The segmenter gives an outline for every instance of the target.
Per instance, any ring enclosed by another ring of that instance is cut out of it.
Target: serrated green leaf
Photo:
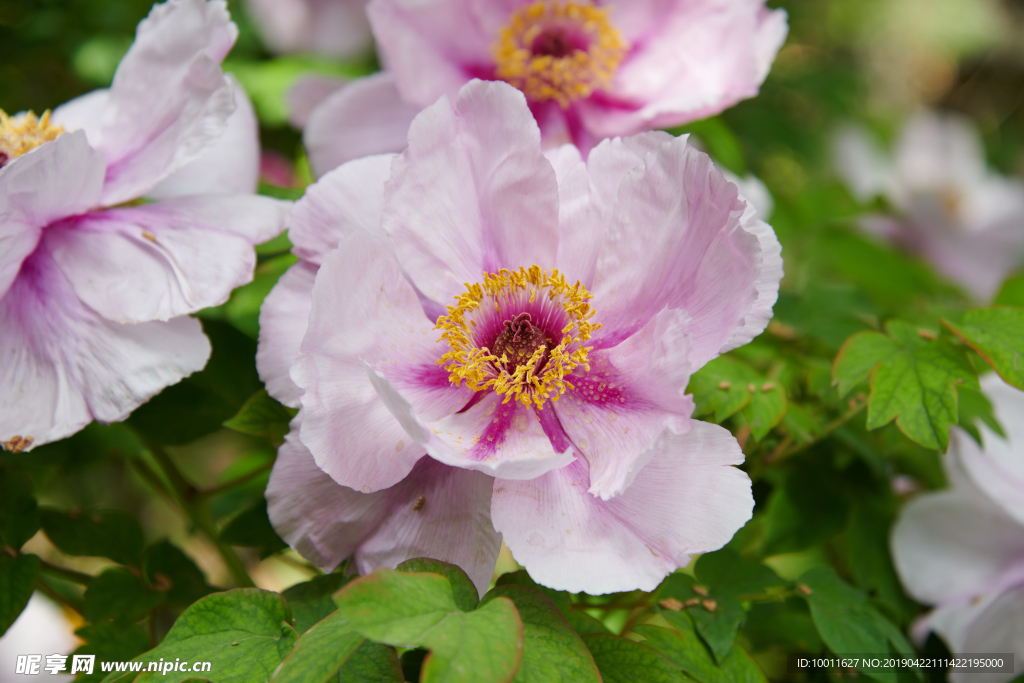
[[[697,405],[694,416],[713,414],[715,421],[719,423],[742,409],[754,439],[761,439],[784,418],[787,410],[785,390],[778,383],[771,381],[741,361],[731,356],[723,356],[709,362],[692,376],[688,391],[694,394]]]
[[[272,679],[275,683],[323,683],[336,675],[343,665],[366,640],[354,630],[341,612],[334,612],[310,628],[299,638],[294,647],[283,661]]]
[[[718,662],[730,651],[738,629],[744,618],[745,613],[734,592],[726,589],[713,593],[707,586],[701,586],[694,577],[678,572],[668,576],[655,593],[655,600],[658,604],[662,615],[671,625],[682,631],[695,628]],[[668,606],[667,599],[675,600],[675,606]]]
[[[99,510],[69,513],[46,507],[39,509],[41,525],[48,538],[59,549],[68,555],[106,557],[124,565],[139,566],[144,544],[143,532],[137,520],[127,513],[115,510]]]
[[[37,556],[28,554],[12,557],[4,552],[0,552],[0,637],[6,632],[26,607],[38,581],[40,573],[40,561]]]
[[[188,608],[177,620],[161,644],[136,660],[146,662],[182,660],[210,662],[218,683],[249,683],[256,680],[267,681],[297,641],[297,636],[289,625],[291,614],[286,601],[278,594],[257,589],[236,589],[205,597]],[[180,683],[192,677],[189,673],[170,672],[166,675],[156,672],[146,672],[134,679],[134,674],[113,673],[104,679],[105,683],[133,680],[137,683]]]
[[[21,472],[5,469],[0,471],[0,544],[19,550],[40,528],[37,502],[33,495],[33,488],[31,480]]]
[[[692,629],[673,630],[651,625],[642,625],[633,630],[645,638],[645,643],[668,658],[688,675],[700,683],[765,683],[764,675],[757,666],[743,650],[734,646],[723,659],[721,666],[717,665]]]
[[[422,679],[423,683],[491,680],[510,681],[518,669],[523,647],[523,626],[513,604],[506,598],[496,598],[472,612],[465,612],[458,608],[449,579],[434,573],[409,573],[383,569],[348,583],[335,597],[340,612],[344,613],[356,631],[373,641],[404,647],[424,647],[432,650],[423,668]]]
[[[223,423],[224,426],[239,432],[252,435],[265,437],[275,444],[280,444],[289,430],[289,424],[297,410],[284,406],[267,394],[266,390],[262,389],[250,397],[235,415]]]
[[[164,593],[148,589],[134,573],[122,568],[112,568],[105,571],[91,581],[85,591],[83,615],[91,622],[109,618],[137,621],[163,602],[166,597]]]
[[[966,313],[960,323],[956,325],[944,320],[945,325],[973,349],[1008,383],[1020,389],[1024,389],[1024,308],[1003,306],[976,310]]]
[[[166,593],[167,601],[179,607],[183,608],[216,590],[206,583],[205,577],[200,569],[182,550],[165,540],[146,548],[142,562],[143,572],[151,586]]]
[[[573,629],[552,600],[538,590],[525,586],[511,584],[494,588],[485,595],[480,604],[501,597],[509,599],[515,606],[523,625],[523,652],[521,664],[514,680],[519,683],[585,683],[589,682],[600,683],[601,678],[593,658],[580,637]]]
[[[299,634],[303,633],[314,624],[322,620],[337,609],[333,596],[350,578],[342,574],[336,573],[316,577],[309,581],[291,586],[282,593],[290,606],[293,616],[293,625]]]
[[[868,371],[871,375],[871,391],[868,407],[867,425],[869,429],[877,429],[895,419],[898,427],[905,435],[925,447],[942,450],[947,447],[949,427],[958,421],[957,386],[961,384],[969,388],[977,388],[977,378],[965,355],[944,339],[925,339],[914,326],[894,320],[888,324],[889,338],[877,333],[861,333],[848,340],[835,361],[834,378],[841,388],[847,390],[863,379]]]
[[[445,577],[449,582],[456,605],[461,611],[468,612],[474,610],[480,602],[480,598],[476,588],[464,570],[455,565],[428,558],[414,558],[401,563],[395,568],[399,571],[409,573],[431,572]]]
[[[1005,432],[996,418],[992,404],[982,392],[962,386],[958,387],[958,409],[959,427],[965,430],[981,446],[982,440],[979,424],[983,424],[1000,436],[1005,437]]]
[[[687,683],[687,678],[677,666],[666,657],[649,646],[613,635],[585,635],[583,639],[591,653],[605,683],[635,683],[641,674],[645,683]]]

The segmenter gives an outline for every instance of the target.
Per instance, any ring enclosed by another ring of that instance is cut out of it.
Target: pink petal
[[[617,191],[618,204],[604,242],[592,290],[597,321],[605,325],[596,344],[606,347],[628,337],[664,306],[682,308],[691,316],[692,371],[717,355],[749,341],[768,325],[782,275],[781,249],[770,227],[756,218],[752,209],[704,154],[687,145],[684,139],[670,139],[645,155],[643,163],[627,173]],[[614,178],[623,164],[612,164]],[[602,146],[591,155],[601,155]]]
[[[921,602],[940,605],[970,602],[973,598],[995,590],[1024,554],[1024,527],[1014,521],[970,485],[962,485],[953,490],[922,495],[905,506],[892,531],[891,546],[894,564],[909,594]]]
[[[127,323],[169,319],[224,302],[234,288],[251,280],[256,257],[251,246],[280,232],[289,203],[264,197],[215,195],[166,200],[152,204],[89,213],[68,220],[46,231],[46,245],[84,303],[112,321]]]
[[[289,112],[289,123],[296,128],[301,129],[305,128],[314,109],[329,97],[351,81],[347,79],[339,77],[311,74],[299,78],[286,94]]]
[[[715,425],[694,421],[690,433],[679,435],[668,433],[655,445],[655,454],[623,495],[605,502],[586,493],[591,484],[584,460],[530,481],[496,481],[492,501],[492,521],[514,556],[538,583],[555,589],[594,594],[636,590],[652,591],[666,575],[689,562],[692,554],[721,548],[750,517],[754,505],[748,475],[733,467],[744,459],[738,444],[728,431]]]
[[[256,356],[256,364],[260,377],[270,395],[287,406],[299,407],[302,391],[292,380],[289,373],[299,354],[303,337],[306,332],[309,313],[312,302],[312,291],[317,268],[309,262],[301,261],[285,272],[265,299],[261,307],[259,322],[259,343]]]
[[[163,322],[122,325],[106,320],[80,302],[54,262],[41,250],[24,262],[20,275],[0,301],[0,356],[6,360],[0,365],[0,442],[16,436],[32,437],[36,446],[72,435],[94,419],[104,422],[118,421],[164,388],[203,368],[211,349],[198,321],[185,317]]]
[[[925,192],[966,187],[984,178],[986,174],[984,150],[980,135],[970,120],[961,115],[920,111],[907,122],[897,142],[894,157],[899,176],[907,183],[909,191]]]
[[[247,0],[247,7],[261,34],[274,53],[310,52],[342,58],[349,58],[360,55],[372,47],[372,37],[364,8],[367,0]]]
[[[382,72],[353,82],[337,90],[311,111],[302,137],[314,172],[318,177],[348,161],[366,156],[401,152],[406,146],[409,126],[421,108],[403,101],[395,88],[393,74]]]
[[[2,167],[0,171],[0,298],[11,287],[25,258],[33,252],[45,227],[55,220],[87,211],[98,202],[103,183],[104,161],[102,155],[90,148],[83,133],[75,132],[62,135],[53,141],[42,145]]]
[[[493,70],[492,44],[497,35],[497,20],[503,23],[514,3],[506,2],[477,2],[470,0],[372,0],[366,8],[383,64],[395,75],[403,100],[424,107],[430,105],[443,95],[453,98],[462,86],[473,77],[489,77]]]
[[[533,265],[549,268],[554,265],[558,231],[558,186],[552,166],[541,153],[539,131],[520,92],[504,83],[473,81],[462,89],[453,107],[446,98],[418,114],[409,131],[409,148],[394,162],[391,181],[385,193],[386,205],[383,224],[394,241],[396,252],[411,280],[423,294],[434,301],[447,302],[487,272]]]
[[[259,127],[252,104],[241,85],[232,76],[227,75],[234,92],[235,109],[228,119],[226,128],[214,144],[205,150],[199,158],[179,169],[159,183],[147,196],[155,198],[175,197],[187,195],[229,193],[254,194],[258,187],[260,163]]]
[[[297,201],[289,216],[289,236],[294,246],[294,252],[308,262],[318,265],[338,246],[339,240],[356,231],[361,231],[379,238],[386,238],[380,225],[384,204],[384,185],[389,177],[393,155],[384,155],[365,158],[346,163],[326,175],[307,189],[305,195]]]
[[[982,377],[982,389],[992,402],[997,418],[1007,434],[1005,439],[985,427],[983,433],[984,448],[979,448],[977,443],[961,434],[951,443],[951,451],[968,474],[972,482],[980,488],[991,501],[1002,507],[1007,514],[1021,524],[1021,533],[1024,534],[1024,449],[1024,393],[1006,383],[994,373]]]
[[[405,477],[423,453],[379,398],[369,375],[381,372],[411,400],[420,414],[431,420],[452,413],[465,405],[471,394],[466,388],[454,388],[436,361],[444,351],[436,342],[438,332],[424,314],[416,294],[385,245],[366,232],[355,231],[340,243],[339,248],[327,257],[316,276],[308,328],[298,360],[291,372],[292,379],[303,390],[302,403],[305,415],[301,439],[315,456],[317,464],[341,484],[367,493],[392,486]]]
[[[589,463],[590,493],[606,500],[622,494],[655,452],[651,449],[666,429],[678,434],[688,432],[693,406],[692,396],[684,396],[690,375],[688,363],[689,343],[686,330],[687,320],[684,312],[666,310],[656,316],[638,333],[612,349],[591,353],[591,371],[575,373],[570,379],[575,387],[554,404],[559,419],[567,434]]]
[[[1002,594],[975,619],[967,631],[963,648],[956,651],[966,653],[1013,653],[1015,661],[1015,672],[1021,671],[1020,661],[1024,660],[1024,586],[1019,586]],[[951,683],[1006,683],[1015,677],[1015,673],[995,673],[978,672],[974,673],[955,673],[950,676]]]
[[[225,3],[200,0],[170,0],[154,7],[149,16],[139,24],[135,41],[117,70],[98,129],[89,131],[89,139],[106,157],[108,164],[103,200],[106,205],[115,205],[144,195],[161,180],[198,157],[221,136],[235,107],[232,86],[221,72],[220,63],[235,41],[238,29],[230,20]]]
[[[300,415],[280,451],[267,489],[268,511],[275,529],[293,547],[316,564],[330,570],[354,553],[359,573],[368,573],[380,567],[394,568],[403,561],[418,557],[429,557],[458,565],[465,570],[482,594],[487,590],[500,548],[500,537],[490,524],[489,513],[493,480],[481,474],[447,467],[428,458],[421,459],[406,478],[391,488],[370,494],[360,493],[339,485],[319,468],[297,437]]]
[[[584,127],[599,138],[634,134],[645,130],[675,126],[716,114],[744,99],[755,96],[787,34],[786,16],[783,10],[767,11],[762,0],[733,0],[724,2],[677,2],[647,13],[647,21],[655,22],[637,38],[632,39],[633,49],[619,67],[607,92],[600,92],[577,104]],[[634,16],[625,16],[628,33],[641,32]]]

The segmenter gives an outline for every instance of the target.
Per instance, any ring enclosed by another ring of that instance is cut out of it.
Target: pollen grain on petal
[[[577,2],[564,2],[557,0],[541,0],[519,8],[502,29],[492,48],[496,62],[496,76],[521,90],[529,99],[537,101],[555,100],[565,109],[573,102],[609,85],[628,48],[627,44],[609,19],[608,10]]]

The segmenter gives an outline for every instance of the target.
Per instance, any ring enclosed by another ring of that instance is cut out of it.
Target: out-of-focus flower
[[[665,575],[689,561],[690,554],[720,548],[751,515],[750,479],[733,467],[744,459],[736,440],[722,427],[691,420],[692,398],[684,394],[690,374],[718,354],[748,342],[768,324],[782,274],[780,248],[772,230],[702,152],[663,132],[601,142],[585,161],[572,145],[542,153],[541,135],[523,94],[505,84],[472,81],[450,102],[446,96],[415,118],[404,154],[365,158],[345,164],[320,180],[295,207],[288,222],[300,262],[284,275],[262,308],[258,367],[270,393],[300,410],[301,428],[290,436],[267,488],[271,519],[284,538],[314,560],[332,566],[353,551],[361,572],[423,554],[459,563],[484,588],[499,550],[498,535],[537,581],[556,588],[595,593],[654,588]]]
[[[1024,465],[1024,394],[992,375],[982,379],[982,388],[992,401],[998,419],[1008,433],[1005,439],[982,426],[983,448],[960,430],[953,431],[945,463],[951,489],[922,495],[907,504],[894,528],[891,543],[895,566],[911,597],[935,607],[913,629],[920,638],[933,630],[942,636],[953,653],[1015,653],[1018,662],[1024,657]],[[950,675],[953,683],[1002,682],[1010,680],[1015,674],[955,673]]]
[[[863,200],[882,194],[902,213],[898,218],[872,216],[862,221],[868,230],[930,260],[938,270],[967,289],[977,300],[988,301],[1009,272],[1019,265],[1024,255],[1024,183],[992,173],[986,168],[984,151],[978,133],[969,120],[956,115],[922,111],[909,119],[896,144],[892,159],[883,153],[864,130],[854,127],[843,128],[836,136],[834,153],[837,169],[856,197]]]
[[[341,58],[348,58],[362,55],[370,50],[373,40],[365,9],[368,0],[246,0],[246,6],[268,46],[274,52],[280,54],[308,52]]]
[[[32,595],[26,608],[0,639],[0,661],[10,664],[4,674],[4,681],[17,681],[38,679],[40,674],[16,674],[14,665],[18,655],[32,654],[70,654],[80,642],[74,633],[74,626],[60,607],[38,592]],[[63,683],[75,679],[68,672],[72,668],[68,666],[65,673],[51,674],[43,669],[43,674],[51,681]],[[41,669],[46,664],[45,659],[40,664]]]
[[[348,160],[372,153],[401,151],[413,115],[442,95],[454,98],[460,87],[473,78],[507,81],[524,92],[548,147],[572,141],[585,156],[600,139],[678,125],[712,115],[756,94],[788,32],[784,11],[767,9],[763,0],[636,0],[621,3],[552,0],[500,2],[496,0],[372,0],[367,9],[386,72],[352,84],[329,97],[308,120],[305,139],[315,173],[322,174]]]
[[[30,113],[9,117],[0,113],[0,423],[0,440],[8,449],[21,450],[70,435],[93,420],[118,421],[164,387],[203,367],[211,349],[198,322],[186,314],[225,301],[233,288],[251,279],[256,258],[252,246],[280,232],[288,204],[246,194],[256,188],[259,149],[252,109],[236,84],[222,74],[219,63],[238,35],[222,1],[172,0],[156,7],[139,26],[136,39],[120,65],[110,89],[90,93],[38,118]],[[141,197],[161,198],[153,203],[134,202]]]

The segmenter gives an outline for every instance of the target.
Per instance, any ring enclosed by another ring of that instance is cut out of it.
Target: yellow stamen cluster
[[[45,111],[39,118],[31,111],[19,116],[11,117],[0,109],[0,152],[10,159],[16,158],[47,142],[54,140],[66,130],[62,126],[50,122],[50,110]]]
[[[628,47],[609,19],[607,10],[575,2],[559,2],[555,0],[542,0],[523,7],[515,12],[506,26],[502,28],[492,49],[497,63],[496,75],[524,92],[528,98],[537,101],[555,100],[565,109],[576,99],[585,97],[609,84]],[[587,37],[589,48],[572,50],[563,56],[535,53],[532,46],[544,31],[572,29]]]
[[[564,378],[580,366],[589,371],[588,354],[592,347],[580,346],[601,326],[589,322],[595,313],[588,301],[592,295],[578,282],[571,286],[558,270],[547,271],[535,265],[527,269],[520,267],[517,271],[501,270],[497,274],[485,273],[482,283],[466,284],[467,291],[456,297],[457,305],[448,307],[448,314],[438,318],[436,328],[442,330],[440,341],[447,341],[451,350],[442,356],[438,363],[447,365],[451,382],[459,387],[464,380],[472,391],[491,389],[505,397],[504,404],[514,398],[526,406],[533,404],[542,409],[547,400],[557,401],[567,388],[575,388]],[[541,344],[529,360],[509,371],[507,353],[498,358],[486,347],[477,347],[473,340],[476,312],[484,305],[493,305],[497,314],[512,318],[521,312],[508,304],[527,295],[531,304],[541,295],[565,311],[569,322],[561,329],[562,338],[551,348]]]

